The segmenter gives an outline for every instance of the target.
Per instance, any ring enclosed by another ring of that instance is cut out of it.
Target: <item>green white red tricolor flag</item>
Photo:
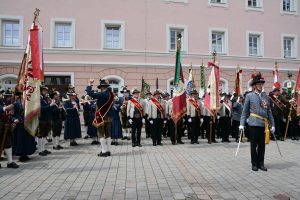
[[[177,48],[176,57],[175,71],[174,82],[175,88],[174,86],[173,95],[173,101],[172,118],[175,124],[183,117],[186,112],[186,97],[184,79],[181,64],[180,53],[181,55],[181,35],[179,35],[178,38]]]

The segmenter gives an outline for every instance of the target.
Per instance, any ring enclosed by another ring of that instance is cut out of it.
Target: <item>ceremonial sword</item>
[[[270,132],[272,133],[276,143],[280,156],[283,157],[280,150],[277,140],[277,139],[274,132]]]
[[[240,146],[243,133],[244,129],[240,129],[239,132],[240,136],[239,134],[239,141],[237,149],[235,154],[235,158],[237,156],[238,152]]]

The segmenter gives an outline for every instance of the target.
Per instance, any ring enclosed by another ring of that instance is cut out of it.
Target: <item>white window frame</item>
[[[216,52],[219,54],[224,55],[229,54],[228,39],[228,29],[222,28],[209,28],[209,53],[212,53],[212,33],[215,32],[220,32],[224,33],[224,38],[223,45],[224,43],[223,51],[222,53]]]
[[[223,7],[227,8],[228,6],[228,0],[219,0],[222,2],[218,3],[220,2],[212,2],[214,1],[218,1],[216,0],[208,0],[208,7]]]
[[[170,33],[172,29],[179,29],[183,30],[182,40],[183,44],[181,47],[181,51],[182,51],[186,53],[188,52],[188,29],[186,25],[167,24],[166,27],[166,34],[167,39],[166,42],[167,48],[167,52],[175,52],[177,47],[173,50],[170,49],[170,41],[171,37]]]
[[[187,4],[188,2],[188,0],[163,0],[167,3],[182,3]]]
[[[10,16],[0,15],[0,27],[1,31],[0,32],[0,37],[1,41],[0,42],[0,46],[3,48],[23,48],[23,38],[24,20],[23,16]],[[2,25],[3,21],[18,21],[19,23],[19,44],[16,46],[4,46],[3,41],[3,34]]]
[[[119,85],[118,96],[121,96],[121,93],[120,92],[122,88],[124,85],[124,79],[122,77],[115,75],[108,75],[102,78],[106,80],[112,80],[110,79],[117,80],[119,81]]]
[[[101,20],[101,50],[109,50],[113,51],[120,50],[125,50],[125,23],[124,21],[112,20]],[[107,48],[105,47],[106,39],[106,26],[119,26],[120,28],[120,48],[116,49],[111,48]]]
[[[224,83],[224,87],[225,91],[222,90],[222,93],[224,93],[228,94],[229,90],[228,84],[228,80],[224,79],[225,78],[220,78],[220,83],[221,84],[222,81]],[[220,85],[220,89],[221,89],[221,85]]]
[[[281,0],[280,3],[280,12],[283,16],[283,14],[294,15],[298,15],[298,0],[290,0],[294,2],[294,6],[293,10],[289,11],[287,11],[283,10],[283,1],[285,0]]]
[[[3,74],[5,75],[0,75],[0,78],[1,90],[5,90],[9,89],[5,87],[5,83],[2,82],[8,79],[15,79],[17,83],[18,76],[15,74]],[[10,88],[14,88],[16,85],[17,84],[12,84],[12,87]]]
[[[51,28],[50,35],[50,47],[54,49],[64,49],[62,50],[69,49],[73,49],[77,48],[75,46],[75,19],[69,18],[52,18],[50,23]],[[71,25],[71,34],[70,32],[71,46],[69,47],[57,47],[56,44],[56,24],[58,23],[70,23]]]
[[[281,37],[281,46],[282,58],[287,59],[293,59],[298,57],[298,48],[297,50],[298,45],[298,41],[297,36],[296,34],[282,34]],[[291,57],[285,57],[284,54],[284,39],[287,38],[292,38],[293,40],[292,50],[292,54]]]
[[[256,7],[248,6],[248,0],[245,0],[245,9],[248,11],[256,11],[263,12],[264,10],[264,5],[263,7],[264,1],[265,0],[257,0],[257,4],[258,4]]]
[[[247,31],[246,34],[246,44],[247,52],[247,56],[252,57],[264,57],[264,33],[262,32],[251,31]],[[259,46],[258,50],[258,54],[256,55],[250,55],[249,43],[249,39],[250,35],[258,35],[260,40],[258,46],[259,44],[258,48]]]

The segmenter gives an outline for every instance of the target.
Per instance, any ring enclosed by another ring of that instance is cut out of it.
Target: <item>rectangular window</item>
[[[20,42],[19,38],[20,34],[19,35],[20,29],[19,21],[8,21],[4,20],[6,21],[2,21],[2,42],[3,46],[20,46]]]
[[[249,35],[249,55],[254,56],[259,56],[261,54],[260,47],[261,43],[260,45],[260,35]]]
[[[106,25],[105,30],[105,48],[112,49],[120,49],[121,47],[121,35],[120,31],[121,27],[119,26],[114,26]]]
[[[296,4],[295,0],[283,0],[282,9],[283,11],[290,12],[295,12],[296,10]]]
[[[212,37],[211,45],[212,49],[211,50],[212,52],[216,51],[216,53],[219,53],[224,54],[225,52],[225,47],[224,49],[225,43],[225,39],[224,32],[212,32],[211,38]]]
[[[284,37],[283,41],[284,45],[283,43],[284,53],[284,58],[289,58],[294,57],[294,38],[288,37]]]
[[[71,28],[72,24],[70,23],[55,23],[55,47],[72,47],[72,42],[71,33]]]
[[[211,3],[224,3],[223,0],[211,0]]]
[[[178,34],[180,33],[182,35],[181,44],[181,50],[183,50],[184,44],[183,45],[184,31],[181,29],[170,29],[170,47],[169,47],[171,51],[176,51],[177,47]]]
[[[248,6],[251,7],[258,7],[258,2],[257,1],[259,0],[248,0]]]

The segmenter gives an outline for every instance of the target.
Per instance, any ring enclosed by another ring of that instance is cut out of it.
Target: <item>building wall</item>
[[[33,11],[37,7],[41,10],[39,19],[44,31],[44,56],[46,73],[73,72],[75,86],[78,93],[82,94],[89,78],[99,79],[106,76],[113,75],[121,77],[129,88],[134,87],[141,88],[141,76],[154,88],[158,77],[160,89],[166,90],[168,86],[167,81],[174,76],[175,52],[168,49],[168,26],[175,26],[184,27],[187,31],[187,49],[182,54],[182,62],[186,79],[189,67],[192,62],[196,83],[199,87],[199,66],[202,62],[205,64],[212,59],[209,47],[209,30],[214,28],[227,30],[228,36],[228,51],[225,55],[217,55],[217,61],[221,67],[221,77],[228,81],[229,92],[233,90],[235,70],[238,64],[243,70],[243,85],[245,90],[252,73],[255,69],[262,72],[267,81],[266,90],[272,88],[272,71],[277,60],[282,81],[287,79],[287,71],[292,71],[295,76],[300,66],[299,55],[292,59],[286,59],[282,57],[282,34],[292,34],[297,36],[297,42],[295,48],[300,50],[300,31],[299,27],[300,23],[298,12],[294,14],[284,14],[280,11],[281,1],[263,1],[263,8],[258,11],[248,10],[245,5],[246,1],[242,0],[227,0],[227,7],[211,6],[207,0],[189,0],[181,1],[186,3],[177,3],[165,0],[91,0],[87,1],[69,0],[36,1],[32,0],[21,1],[13,0],[8,1],[0,0],[0,18],[11,16],[21,18],[23,23],[22,32],[22,44],[18,47],[8,48],[0,46],[0,76],[7,73],[17,74],[27,40],[29,28],[33,18]],[[102,25],[104,21],[115,21],[123,23],[125,28],[124,35],[124,48],[120,50],[111,50],[103,49],[103,29]],[[53,25],[54,20],[71,20],[75,25],[74,44],[72,48],[53,48]],[[251,57],[247,55],[247,33],[249,32],[263,32],[264,46],[263,57]]]

